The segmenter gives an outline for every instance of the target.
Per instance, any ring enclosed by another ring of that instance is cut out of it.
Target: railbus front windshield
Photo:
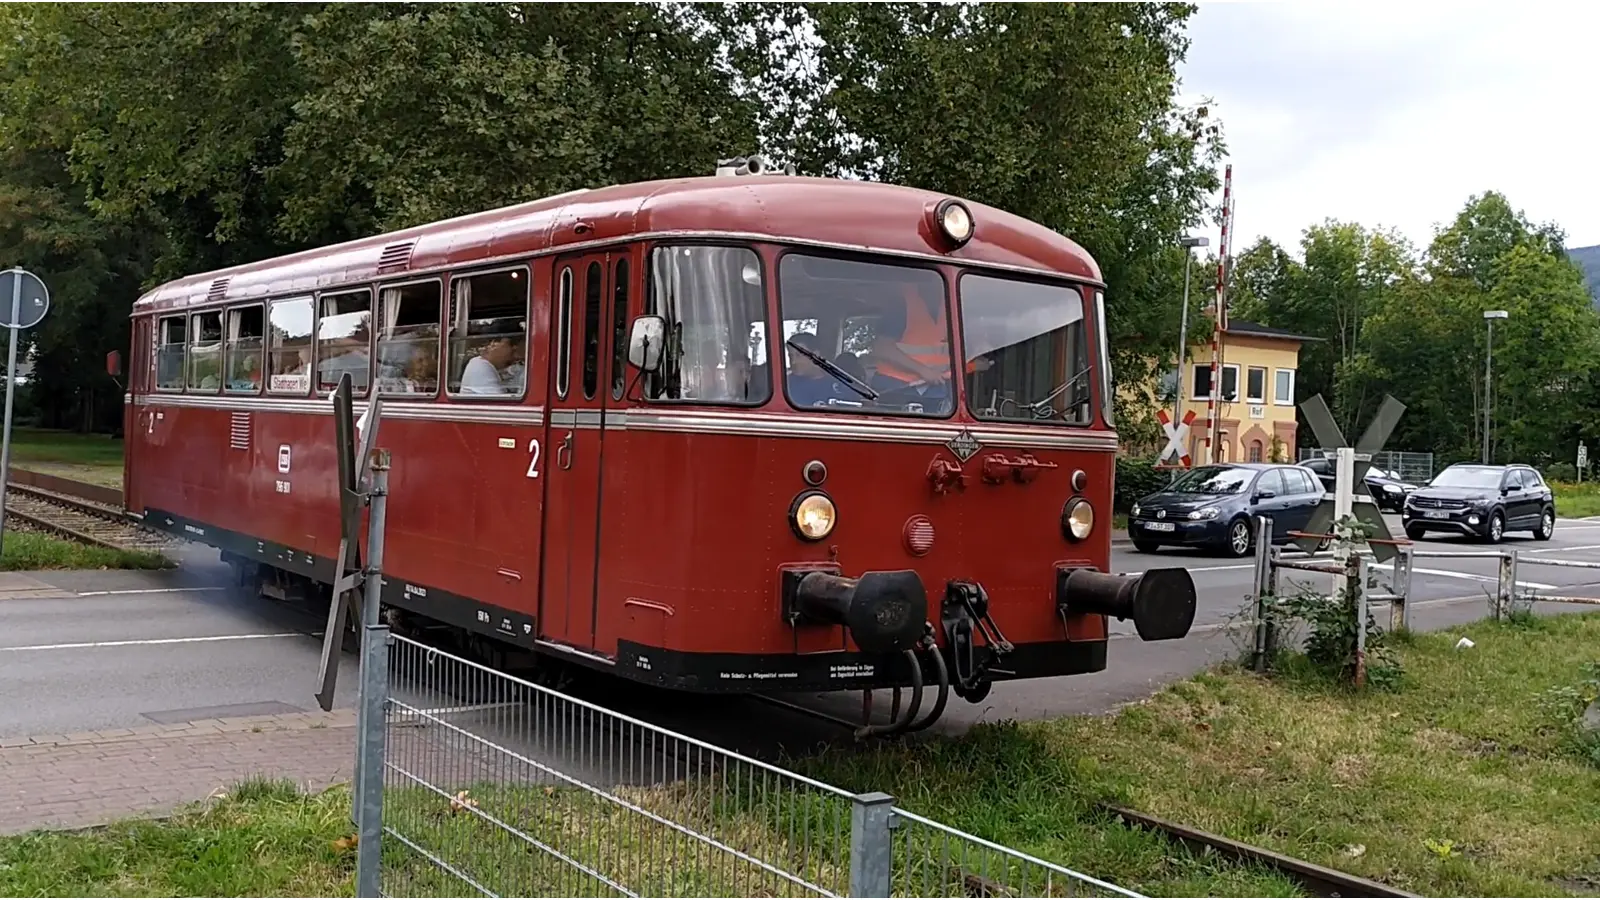
[[[654,400],[754,405],[767,402],[771,383],[796,410],[944,418],[953,414],[961,394],[971,415],[981,420],[1049,425],[1087,425],[1092,421],[1094,390],[1104,358],[1092,352],[1084,293],[1069,285],[972,270],[946,275],[937,265],[896,259],[847,258],[803,250],[783,252],[771,274],[754,249],[729,246],[657,246],[652,254],[649,310],[666,318],[667,337],[662,372],[647,381],[647,395]],[[767,280],[776,280],[779,328],[769,332],[764,298]],[[958,369],[953,325],[961,329],[963,353]]]

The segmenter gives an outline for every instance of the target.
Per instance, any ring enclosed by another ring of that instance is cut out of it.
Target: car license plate
[[[1175,530],[1174,524],[1169,522],[1152,522],[1146,523],[1145,528],[1150,531],[1167,532],[1171,532]]]
[[[1425,517],[1429,518],[1440,519],[1448,518],[1449,514],[1448,511],[1442,510],[1428,510],[1424,512]]]

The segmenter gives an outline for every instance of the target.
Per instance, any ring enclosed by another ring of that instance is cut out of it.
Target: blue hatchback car
[[[1315,473],[1300,465],[1268,463],[1227,463],[1195,467],[1181,474],[1165,489],[1140,498],[1130,509],[1129,535],[1137,551],[1153,552],[1162,546],[1191,546],[1218,550],[1233,556],[1245,556],[1254,546],[1254,516],[1263,515],[1273,519],[1272,543],[1281,544],[1291,541],[1290,532],[1303,531],[1325,492]]]

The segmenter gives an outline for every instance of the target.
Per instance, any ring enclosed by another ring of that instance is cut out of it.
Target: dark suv
[[[1405,498],[1412,492],[1416,490],[1416,486],[1403,480],[1396,471],[1370,467],[1364,478],[1368,491],[1380,509],[1398,513],[1402,511]],[[1330,457],[1320,457],[1303,461],[1299,464],[1315,473],[1328,492],[1335,491],[1335,460]]]
[[[1131,508],[1128,529],[1134,547],[1141,552],[1152,552],[1164,545],[1208,547],[1239,557],[1248,553],[1254,545],[1254,516],[1261,515],[1273,518],[1272,544],[1284,544],[1291,540],[1290,532],[1304,529],[1323,495],[1323,487],[1312,472],[1295,464],[1225,463],[1195,467],[1183,473],[1164,489],[1140,498]]]
[[[1522,465],[1455,464],[1444,469],[1426,486],[1418,489],[1407,497],[1401,514],[1407,537],[1420,541],[1429,532],[1448,532],[1499,542],[1507,531],[1530,531],[1537,540],[1548,540],[1552,536],[1556,517],[1553,492],[1532,467]]]

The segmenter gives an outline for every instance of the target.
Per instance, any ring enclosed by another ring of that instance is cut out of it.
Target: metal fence
[[[1434,454],[1430,452],[1381,451],[1371,454],[1372,468],[1397,472],[1403,481],[1414,484],[1425,484],[1431,480],[1434,474]],[[1313,459],[1333,456],[1335,451],[1316,448],[1300,447],[1298,451],[1297,462],[1303,462]]]
[[[359,896],[454,896],[937,896],[1015,894],[1026,896],[1140,896],[1122,888],[898,809],[889,795],[853,793],[571,697],[370,626],[365,642],[362,685],[364,716],[358,752]]]

